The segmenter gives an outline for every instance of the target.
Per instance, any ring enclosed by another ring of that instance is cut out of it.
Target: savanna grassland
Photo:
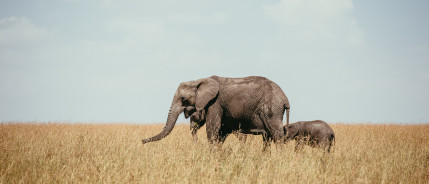
[[[361,124],[331,124],[336,134],[336,144],[333,152],[329,154],[307,146],[299,152],[294,152],[294,141],[281,148],[272,145],[270,152],[262,152],[262,137],[250,135],[244,145],[233,135],[229,136],[223,146],[218,149],[212,149],[207,142],[204,127],[198,133],[199,141],[193,143],[188,124],[177,124],[172,133],[163,140],[142,145],[140,140],[159,133],[164,125],[96,124],[28,123],[2,123],[0,127],[0,183],[429,183],[429,124],[419,125],[383,125]]]

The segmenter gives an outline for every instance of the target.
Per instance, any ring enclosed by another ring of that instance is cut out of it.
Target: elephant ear
[[[204,78],[206,79],[201,79],[200,83],[197,86],[196,99],[195,106],[197,111],[200,111],[205,108],[205,107],[210,101],[216,97],[219,91],[219,85],[214,79],[208,78]]]

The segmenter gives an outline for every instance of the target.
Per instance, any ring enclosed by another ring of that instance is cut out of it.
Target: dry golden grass
[[[221,149],[212,151],[206,140],[204,126],[199,133],[199,142],[193,143],[188,124],[178,124],[171,134],[161,141],[142,145],[140,140],[159,133],[164,125],[90,124],[54,124],[10,123],[0,125],[0,183],[429,183],[429,125],[381,125],[335,124],[331,125],[336,134],[336,144],[333,153],[327,155],[322,151],[308,147],[297,153],[293,152],[294,142],[289,143],[281,149],[273,145],[270,153],[262,152],[262,136],[249,136],[247,142],[242,146],[235,136],[230,136]]]

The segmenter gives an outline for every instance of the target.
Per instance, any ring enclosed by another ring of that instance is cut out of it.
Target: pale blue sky
[[[183,0],[179,1],[167,0],[152,1],[80,0],[1,0],[0,5],[0,121],[43,121],[161,123],[165,121],[172,98],[180,82],[198,79],[215,75],[229,77],[241,77],[253,75],[265,76],[280,85],[290,100],[291,108],[291,121],[322,119],[329,122],[420,123],[429,121],[429,1],[384,0],[380,1],[319,0],[218,1]],[[186,122],[182,115],[179,121]]]

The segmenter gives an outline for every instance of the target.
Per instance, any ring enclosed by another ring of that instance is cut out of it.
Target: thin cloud
[[[50,29],[35,25],[29,18],[25,17],[17,17],[11,16],[13,17],[9,17],[0,19],[0,45],[10,48],[14,47],[29,48],[37,46],[40,47],[40,46],[50,42],[57,41],[59,38],[55,29]]]
[[[265,14],[273,19],[281,26],[283,31],[279,34],[287,34],[297,40],[301,41],[318,42],[322,41],[327,42],[338,42],[341,44],[359,44],[363,43],[363,32],[358,27],[355,20],[349,15],[353,9],[353,3],[349,0],[329,0],[325,1],[317,0],[283,0],[277,4],[269,6],[265,6],[263,9]]]

